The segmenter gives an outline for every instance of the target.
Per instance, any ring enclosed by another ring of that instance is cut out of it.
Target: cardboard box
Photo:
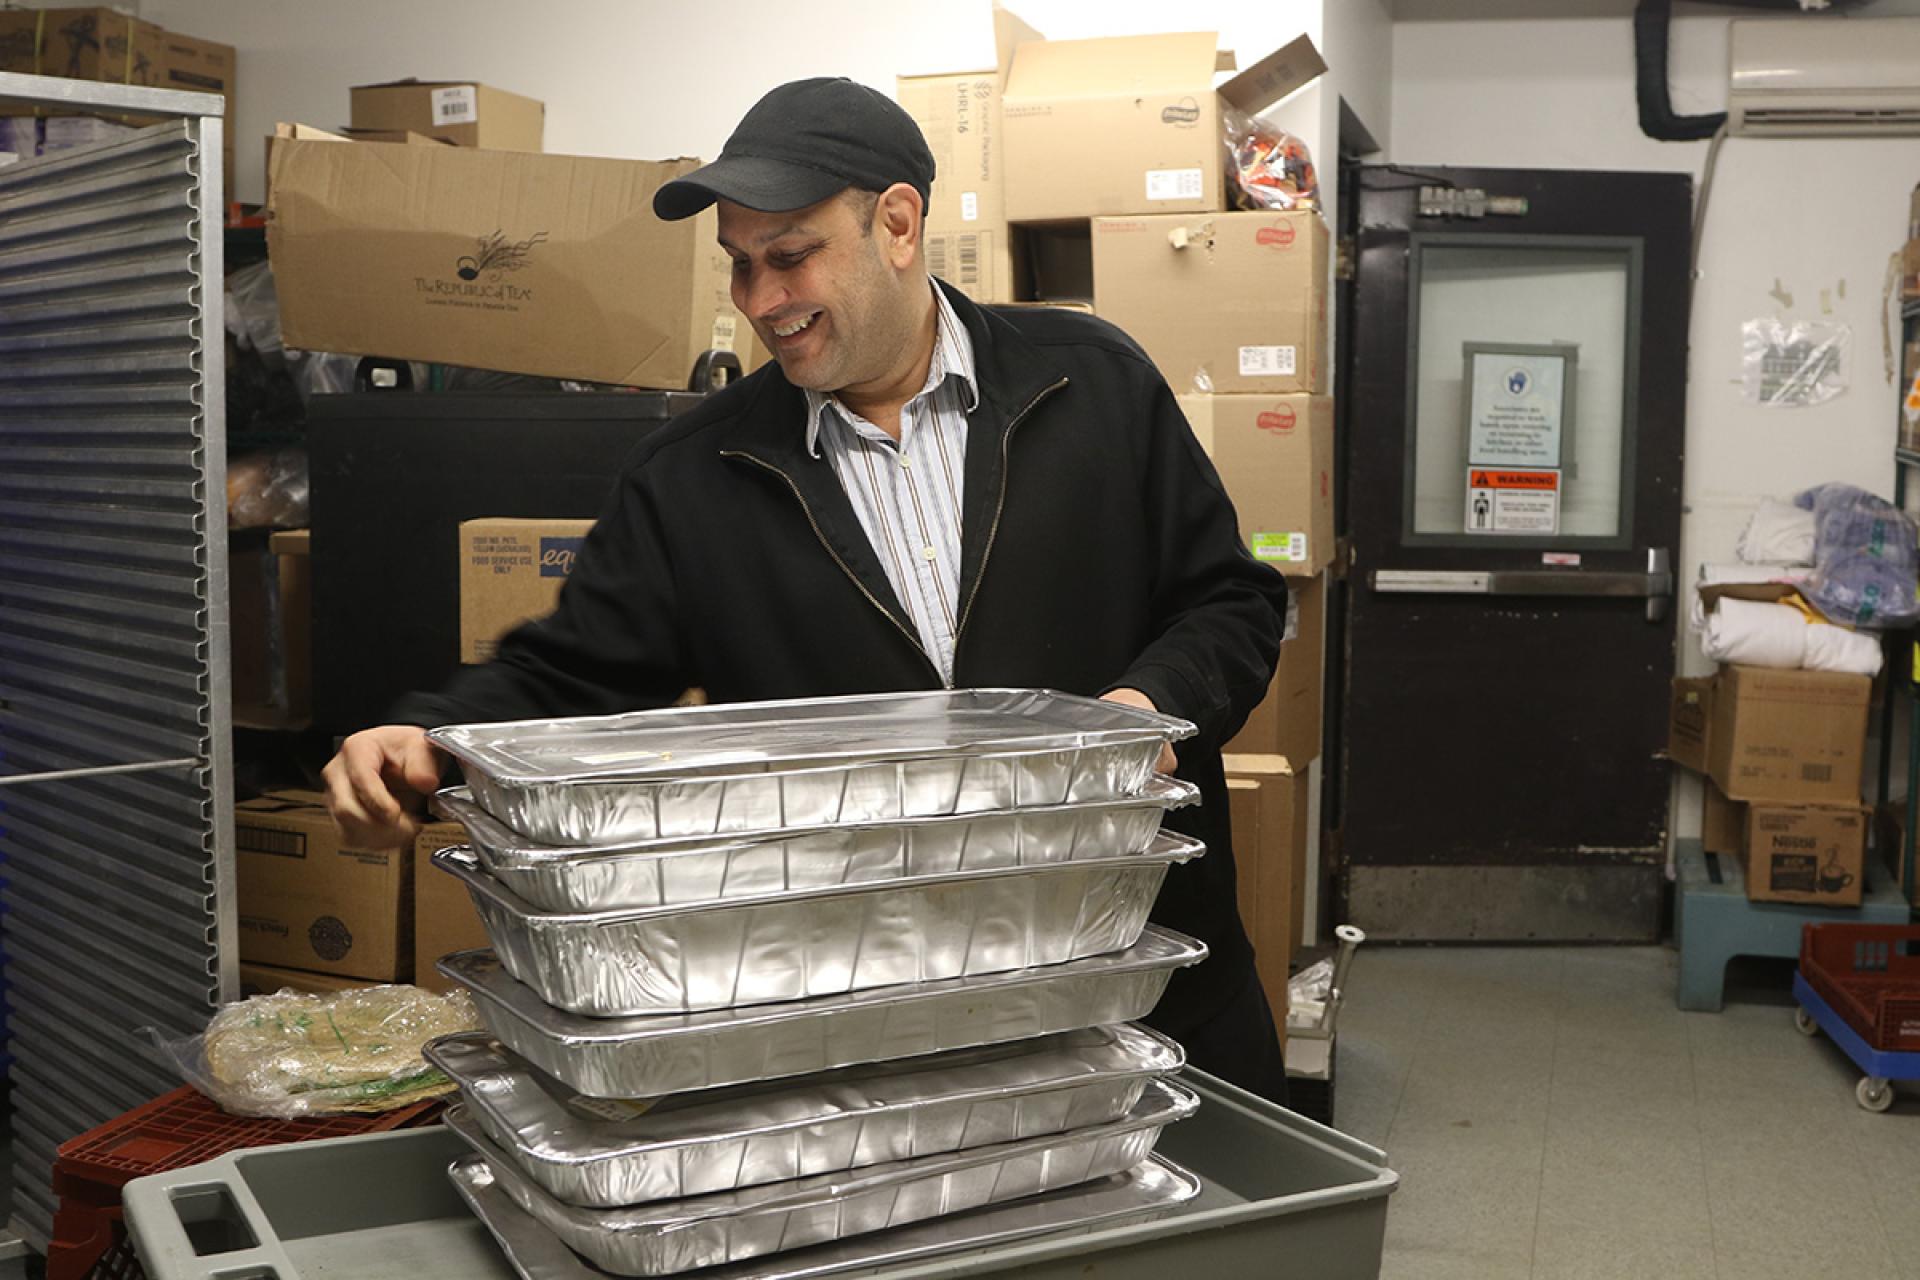
[[[459,529],[460,563],[460,662],[481,663],[494,657],[499,639],[518,625],[552,612],[593,520],[485,518],[461,522]]]
[[[272,533],[266,550],[231,550],[229,556],[229,605],[233,719],[238,726],[284,730],[305,725],[311,717],[311,562],[309,530],[289,530]]]
[[[105,6],[43,9],[0,9],[0,70],[218,94],[225,98],[224,161],[230,184],[233,160],[236,54],[231,46],[174,33]],[[0,103],[0,115],[47,115],[53,107]],[[99,112],[123,124],[142,126],[156,123],[158,118]]]
[[[238,967],[241,998],[273,994],[285,989],[314,994],[320,994],[368,988],[380,984],[371,981],[321,973],[243,962]]]
[[[1709,774],[1729,798],[1739,801],[1853,806],[1859,802],[1872,681],[1861,675],[1724,665],[1716,679],[1705,747]]]
[[[1738,857],[1743,848],[1745,815],[1745,808],[1727,797],[1709,780],[1703,780],[1702,846],[1705,853]]]
[[[1329,240],[1326,225],[1314,211],[1094,219],[1092,226],[1093,301],[1097,312],[1136,339],[1177,393],[1323,393],[1328,382],[1327,301]]]
[[[350,91],[350,122],[353,130],[404,131],[429,136],[462,147],[531,152],[543,151],[545,103],[472,81],[427,81],[407,80],[353,87]]]
[[[1214,33],[1182,33],[1064,41],[1029,40],[1015,49],[1003,103],[1007,218],[1012,222],[1047,221],[1114,215],[1218,210],[1225,207],[1223,106],[1255,114],[1323,73],[1326,65],[1304,35],[1215,90],[1215,72],[1234,69],[1233,55],[1218,50]]]
[[[444,822],[425,825],[417,837],[412,850],[415,897],[413,975],[415,985],[443,993],[456,985],[439,973],[435,963],[446,954],[491,946],[467,889],[457,878],[432,866],[431,855],[440,849],[465,843],[464,827]]]
[[[738,352],[751,368],[750,330],[731,304],[731,263],[716,242],[717,214],[711,209],[678,223],[658,220],[650,205],[657,188],[699,166],[691,158],[659,163],[377,143],[351,145],[294,139],[275,144],[267,227],[285,343],[294,347],[455,364],[502,371],[667,389],[684,389],[699,356],[711,348]]]
[[[241,961],[379,981],[409,980],[412,960],[411,860],[408,850],[360,850],[344,846],[317,792],[281,791],[235,805],[235,840]]]
[[[1081,305],[1093,312],[1095,301],[1090,223],[1084,222],[1010,226],[1009,233],[1013,297],[1014,301]]]
[[[1000,118],[1000,72],[896,78],[896,95],[901,105],[920,127],[934,156],[936,176],[930,197],[925,226],[928,266],[932,274],[960,288],[977,303],[994,303],[1012,300],[1012,275],[1001,177]]]
[[[1305,877],[1308,836],[1308,781],[1305,769],[1297,770],[1284,757],[1231,753],[1223,757],[1233,807],[1235,871],[1242,884],[1236,890],[1245,922],[1247,901],[1253,903],[1253,917],[1247,928],[1255,949],[1256,966],[1278,1025],[1285,1026],[1289,969],[1304,936]],[[1255,833],[1251,839],[1242,832],[1240,818],[1251,806],[1258,814],[1250,823]],[[1256,799],[1236,798],[1249,782],[1257,791]]]
[[[1867,811],[1858,805],[1826,806],[1755,804],[1746,807],[1742,851],[1749,900],[1760,902],[1781,902],[1839,906],[1859,905],[1864,892]]]
[[[1265,700],[1253,711],[1239,733],[1225,745],[1225,752],[1284,756],[1298,771],[1320,756],[1323,733],[1324,643],[1326,577],[1290,579],[1286,631],[1272,684]]]
[[[1678,677],[1673,680],[1670,704],[1668,758],[1676,764],[1703,774],[1707,769],[1707,741],[1712,712],[1716,677]]]
[[[1178,401],[1202,447],[1215,464],[1238,516],[1241,535],[1256,557],[1292,577],[1314,577],[1330,562],[1334,552],[1332,496],[1333,442],[1333,403],[1330,397],[1180,395]]]

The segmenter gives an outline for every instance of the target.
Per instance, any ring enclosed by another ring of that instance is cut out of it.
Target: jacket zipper
[[[822,546],[870,604],[908,640],[935,674],[942,687],[952,687],[917,637],[908,631],[861,581],[827,540],[803,494],[793,479],[781,469],[753,455],[739,451],[723,450],[721,456],[741,459],[767,470],[785,482],[799,503],[810,526]]]
[[[980,566],[957,625],[954,640],[956,671],[960,643],[986,571],[996,540],[1004,509],[1009,477],[1011,437],[1015,429],[1045,398],[1069,384],[1065,377],[1042,389],[1009,422],[1003,435],[1002,448],[1002,472],[994,516],[990,526]]]

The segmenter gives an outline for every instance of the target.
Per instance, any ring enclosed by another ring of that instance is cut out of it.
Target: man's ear
[[[925,208],[919,192],[911,184],[897,183],[881,193],[876,206],[876,225],[882,236],[882,248],[890,263],[899,271],[913,266],[921,251]]]

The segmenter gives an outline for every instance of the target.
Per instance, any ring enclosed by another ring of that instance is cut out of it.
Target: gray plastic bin
[[[150,1280],[317,1280],[324,1276],[351,1276],[358,1280],[513,1280],[514,1272],[445,1176],[447,1165],[470,1150],[447,1130],[433,1128],[238,1152],[198,1166],[131,1181],[124,1190],[125,1220]],[[1177,1266],[1241,1280],[1286,1274],[1326,1280],[1371,1280],[1379,1275],[1388,1199],[1398,1180],[1379,1151],[1199,1072],[1180,1075],[1203,1099],[1197,1115],[1167,1130],[1158,1150],[1201,1175],[1207,1186],[1196,1200],[1168,1218],[1077,1235],[1033,1240],[861,1273],[875,1280],[944,1280],[1018,1276],[1023,1280],[1080,1280],[1096,1271],[1105,1280],[1165,1280]]]

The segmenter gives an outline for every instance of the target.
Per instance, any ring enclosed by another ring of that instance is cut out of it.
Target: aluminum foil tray
[[[873,1269],[1048,1236],[1066,1236],[1166,1217],[1200,1194],[1200,1179],[1157,1154],[1124,1173],[1062,1191],[802,1250],[708,1269],[698,1280],[794,1280],[839,1275],[871,1275]],[[607,1274],[567,1248],[554,1233],[518,1206],[501,1188],[483,1157],[472,1155],[455,1160],[448,1172],[456,1190],[498,1244],[519,1280],[594,1280]]]
[[[1130,949],[1057,966],[848,993],[777,1005],[662,1016],[602,1020],[556,1010],[511,976],[490,951],[462,951],[439,960],[439,971],[469,990],[488,1030],[512,1051],[583,1095],[607,1098],[647,1097],[818,1072],[846,1066],[1016,1040],[1137,1019],[1153,1010],[1174,970],[1201,962],[1208,952],[1203,943],[1151,925]]]
[[[589,844],[947,815],[1130,796],[1146,785],[1162,744],[1194,734],[1190,723],[1110,702],[1031,690],[950,690],[666,709],[615,716],[442,727],[429,738],[459,759],[476,801],[511,828],[548,844]]]
[[[495,1179],[513,1201],[592,1263],[618,1275],[663,1276],[778,1254],[1053,1191],[1120,1173],[1146,1161],[1165,1126],[1188,1116],[1199,1106],[1196,1094],[1163,1079],[1150,1085],[1132,1111],[1120,1120],[1072,1132],[717,1194],[616,1209],[590,1209],[562,1204],[541,1190],[477,1126],[462,1106],[449,1110],[444,1122],[486,1160]]]
[[[536,1070],[482,1032],[446,1037],[427,1047],[426,1057],[458,1083],[471,1118],[545,1191],[564,1204],[615,1207],[702,1195],[1014,1141],[1108,1123],[1130,1113],[1150,1080],[1180,1069],[1186,1056],[1177,1044],[1145,1028],[1119,1024],[990,1047],[967,1049],[777,1082],[634,1101],[587,1098]]]
[[[875,881],[1037,865],[1140,851],[1151,842],[1166,811],[1196,801],[1197,787],[1154,774],[1138,796],[994,812],[697,837],[631,841],[607,846],[552,845],[529,840],[487,813],[464,787],[441,792],[434,800],[439,816],[462,823],[482,864],[505,887],[537,908],[560,912],[677,905]]]
[[[696,906],[562,914],[539,912],[497,884],[467,848],[434,852],[433,864],[465,881],[491,943],[510,972],[557,1008],[603,1017],[727,1008],[1060,963],[1131,946],[1142,930],[1169,866],[1204,854],[1202,842],[1162,833],[1141,853],[1021,869],[981,872],[728,900]]]

